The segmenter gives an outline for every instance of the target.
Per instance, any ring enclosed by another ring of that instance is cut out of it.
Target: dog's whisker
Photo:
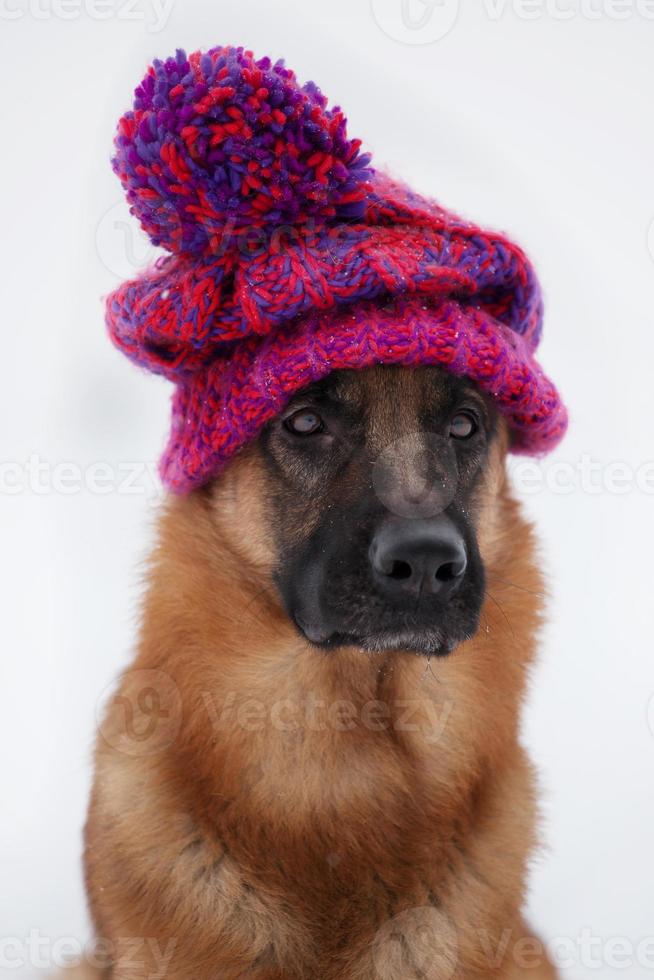
[[[501,577],[495,574],[489,576],[489,581],[495,581],[539,598],[546,598],[545,593],[530,589],[524,586],[522,586],[510,580]]]
[[[487,595],[494,603],[500,611],[506,622],[511,632],[512,636],[515,636],[512,624],[509,617],[499,601],[497,599],[490,591],[487,591]]]
[[[243,614],[249,614],[250,618],[256,622],[265,625],[267,629],[272,628],[276,635],[280,637],[284,635],[282,630],[268,618],[266,619],[256,615],[253,607],[263,594],[270,594],[274,600],[275,596],[272,586],[265,585],[255,593],[245,605],[243,609]]]

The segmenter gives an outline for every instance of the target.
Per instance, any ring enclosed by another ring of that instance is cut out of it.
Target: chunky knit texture
[[[542,326],[542,302],[537,280],[523,252],[503,235],[486,232],[373,170],[358,141],[348,139],[342,111],[331,108],[313,82],[300,88],[291,70],[238,48],[218,48],[154,62],[135,94],[134,108],[119,121],[114,165],[133,211],[154,243],[171,253],[134,281],[123,284],[107,301],[107,322],[113,341],[134,361],[175,381],[172,433],[160,467],[166,486],[182,493],[211,479],[301,388],[338,368],[359,368],[378,363],[437,364],[474,380],[493,397],[510,423],[515,451],[538,453],[551,449],[564,434],[567,416],[557,393],[533,358]]]

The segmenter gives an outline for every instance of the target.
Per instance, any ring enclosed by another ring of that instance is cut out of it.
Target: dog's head
[[[267,568],[289,617],[308,640],[320,647],[355,646],[371,651],[410,650],[425,654],[445,654],[476,632],[485,589],[484,553],[503,480],[506,429],[492,403],[471,383],[435,367],[409,368],[390,366],[357,371],[338,371],[296,395],[280,416],[268,425],[241,465],[233,463],[222,480],[221,508],[229,498],[231,534],[236,549]]]

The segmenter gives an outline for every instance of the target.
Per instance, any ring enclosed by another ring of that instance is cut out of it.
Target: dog
[[[543,945],[523,921],[526,863],[536,845],[534,775],[518,739],[520,709],[542,614],[543,585],[532,532],[510,491],[504,462],[512,437],[494,402],[473,383],[434,366],[384,366],[335,372],[294,396],[281,414],[208,485],[166,502],[148,575],[137,656],[107,707],[97,744],[94,787],[84,836],[87,893],[98,942],[88,974],[118,980],[166,977],[175,980],[433,980],[556,976]]]

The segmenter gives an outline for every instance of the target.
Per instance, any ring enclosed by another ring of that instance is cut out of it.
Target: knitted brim
[[[456,375],[468,377],[493,398],[511,428],[513,452],[539,454],[552,449],[566,431],[566,413],[556,390],[529,351],[525,340],[483,311],[461,307],[457,302],[398,298],[384,305],[369,302],[306,317],[289,329],[266,337],[254,337],[238,344],[228,358],[220,358],[185,383],[179,384],[174,395],[172,433],[160,465],[163,482],[175,492],[186,492],[216,476],[241,447],[255,439],[264,425],[281,411],[295,393],[337,369],[363,368],[377,364],[440,365]]]

